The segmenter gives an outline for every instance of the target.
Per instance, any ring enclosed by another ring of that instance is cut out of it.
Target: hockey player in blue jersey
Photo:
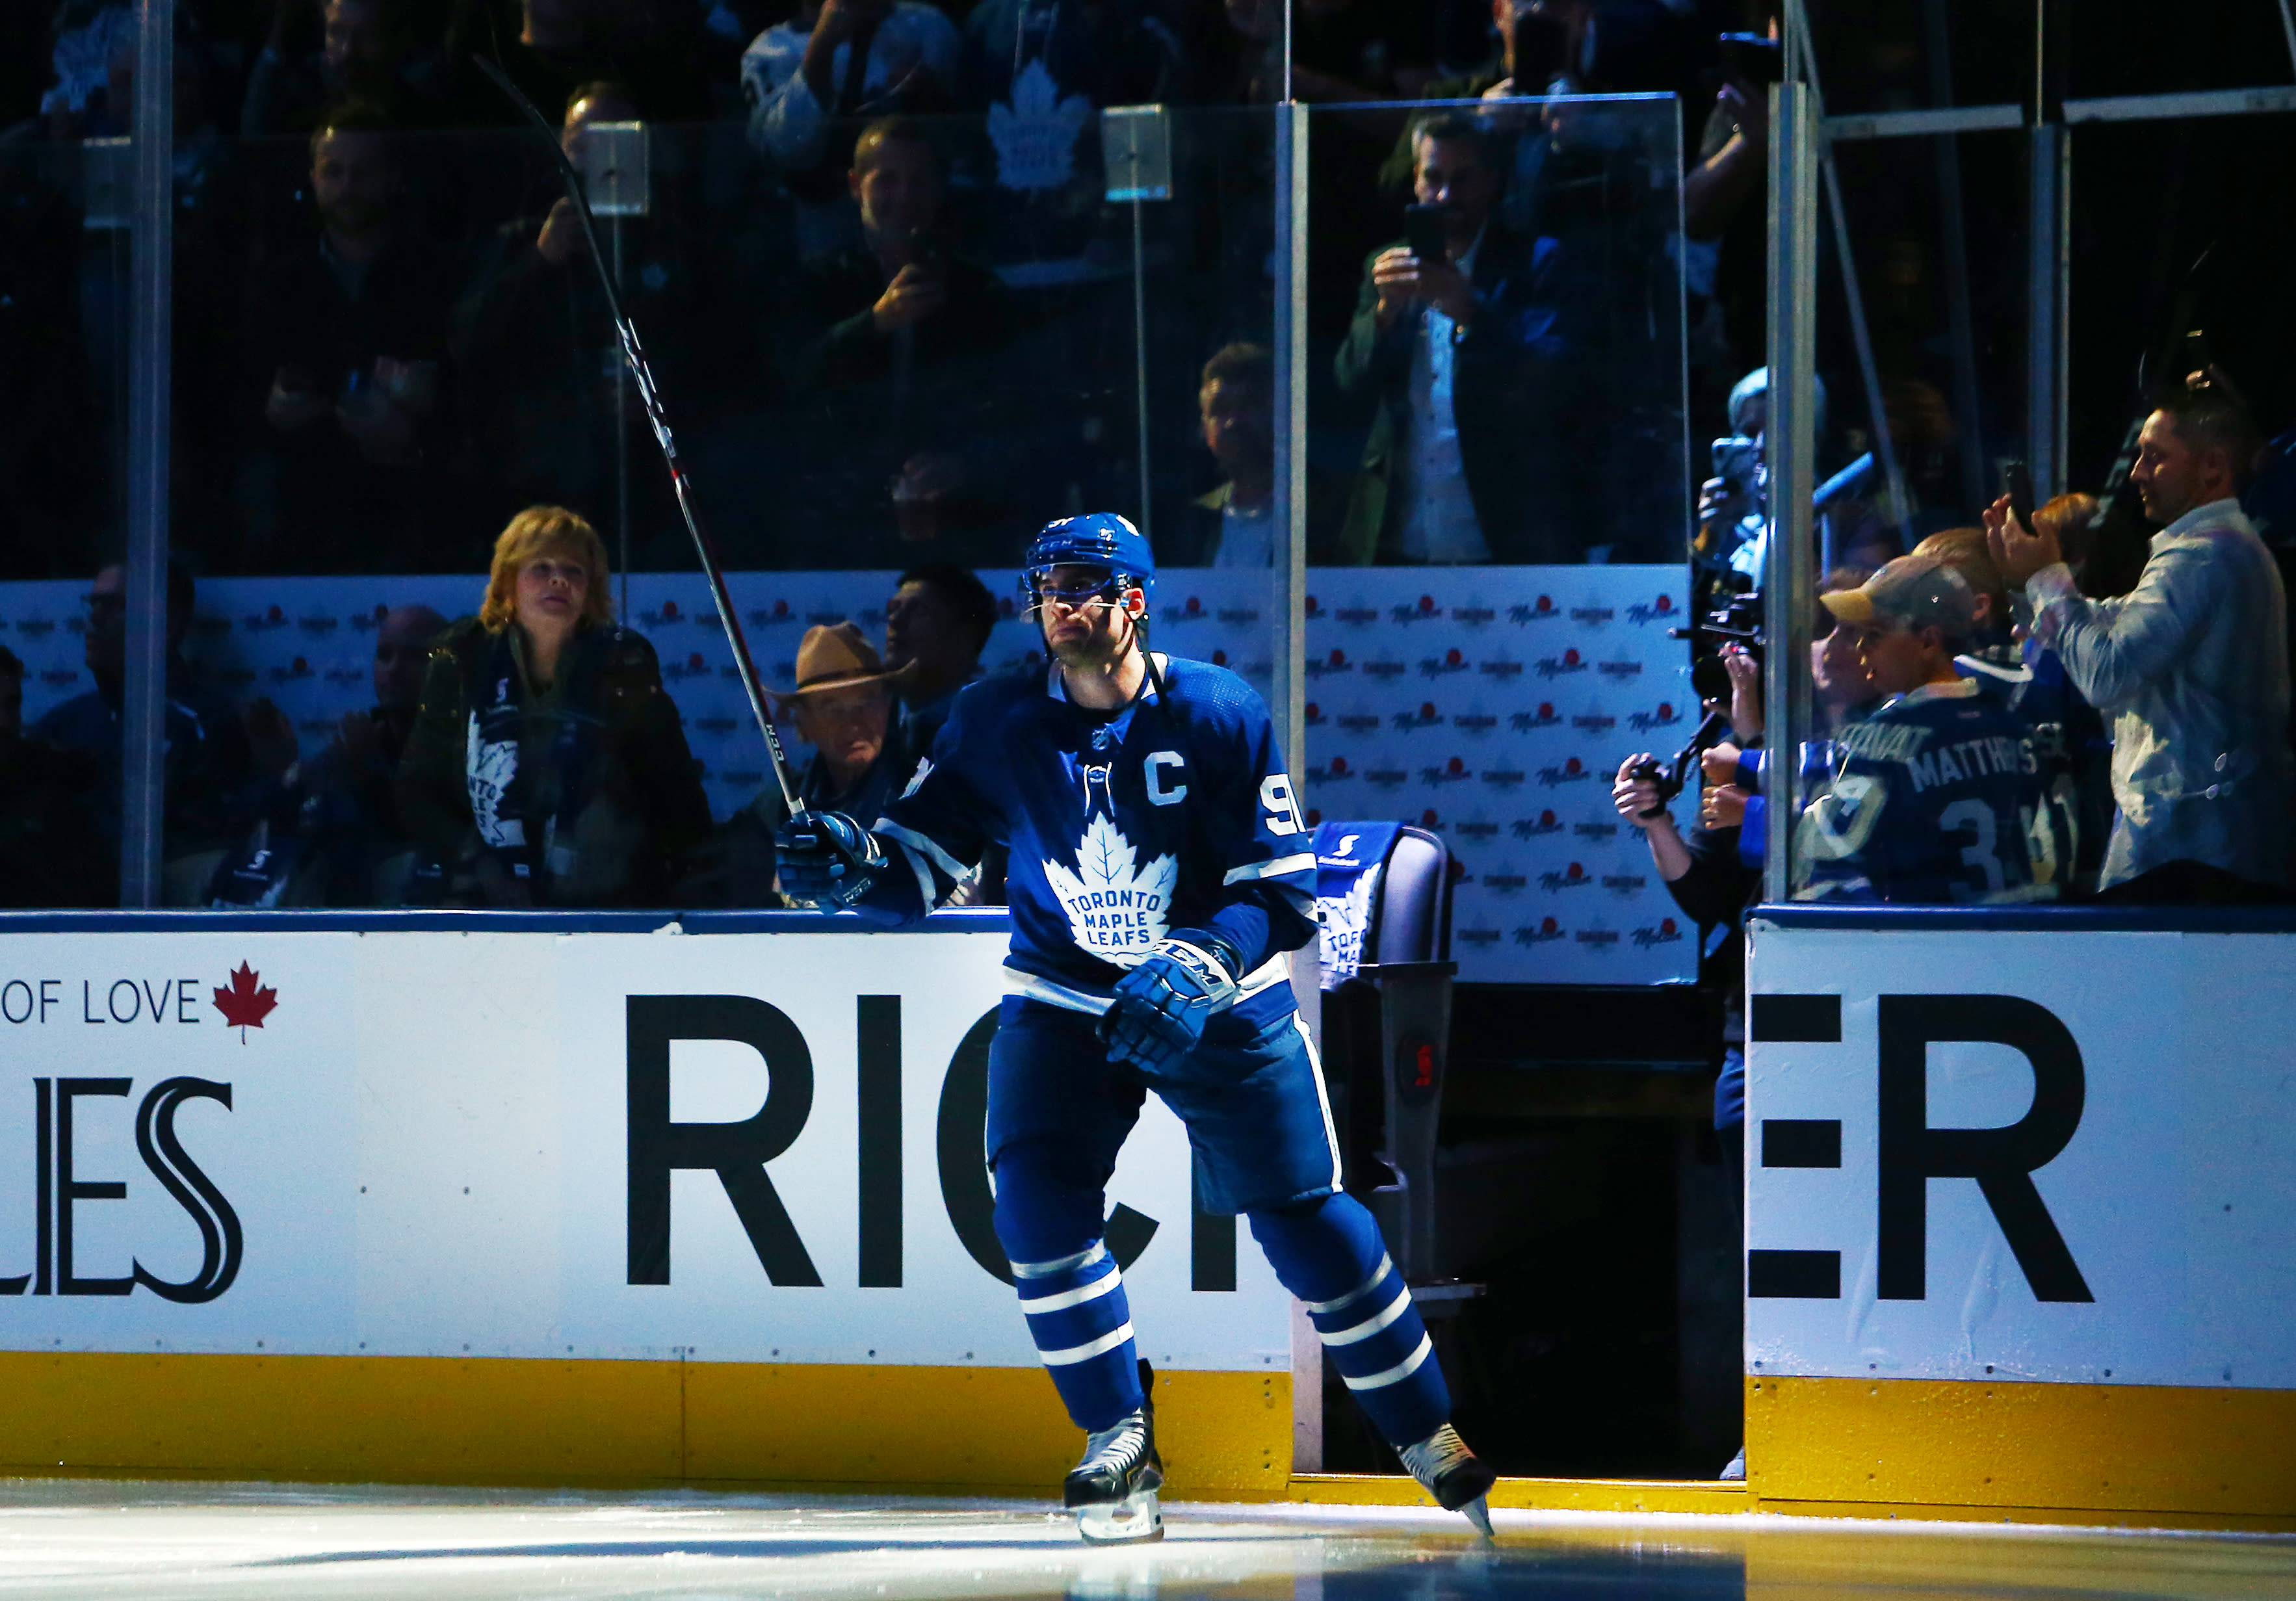
[[[1028,547],[1022,586],[1052,661],[964,688],[929,755],[873,828],[838,813],[800,813],[779,834],[782,889],[798,901],[894,923],[915,920],[945,897],[992,842],[1009,847],[1007,896],[1013,931],[999,1026],[990,1054],[987,1155],[996,1175],[996,1220],[1032,1336],[1086,1448],[1063,1488],[1086,1539],[1113,1542],[1160,1537],[1152,1404],[1117,1264],[1103,1244],[1104,1186],[1150,1088],[1185,1123],[1209,1209],[1243,1215],[1282,1283],[1302,1301],[1346,1384],[1422,1486],[1489,1532],[1484,1496],[1495,1478],[1450,1426],[1448,1392],[1421,1318],[1367,1210],[1344,1193],[1324,1087],[1287,980],[1286,954],[1312,937],[1316,858],[1263,701],[1226,669],[1149,653],[1144,636],[1154,572],[1148,542],[1122,517],[1092,513],[1050,524]]]
[[[1797,899],[1923,903],[2013,902],[2054,898],[2058,887],[2036,874],[2031,838],[2050,825],[2028,728],[1976,682],[1959,674],[1954,658],[1976,633],[1975,594],[1959,572],[1939,558],[1915,554],[1889,562],[1860,588],[1822,595],[1827,611],[1857,630],[1858,653],[1876,688],[1890,697],[1870,716],[1837,736],[1829,782],[1799,819],[1793,849]]]

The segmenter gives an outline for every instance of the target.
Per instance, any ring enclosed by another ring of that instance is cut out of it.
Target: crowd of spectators
[[[175,907],[775,907],[774,832],[788,812],[772,783],[714,825],[700,775],[652,644],[614,620],[605,545],[587,521],[561,506],[521,511],[499,536],[472,613],[452,621],[422,604],[382,608],[375,627],[371,707],[344,715],[314,750],[269,698],[233,699],[180,651],[195,601],[195,582],[179,563],[170,566],[160,901]],[[794,684],[768,688],[769,706],[812,757],[795,776],[800,804],[875,815],[926,755],[958,692],[975,677],[1000,610],[975,572],[949,563],[904,571],[886,603],[882,651],[851,620],[813,625],[796,651]],[[125,574],[115,565],[98,573],[87,595],[83,661],[95,686],[23,723],[23,661],[0,647],[0,864],[8,907],[96,907],[114,902],[122,828]],[[1002,869],[992,862],[966,892],[998,895]]]
[[[1972,525],[1939,530],[1895,554],[1888,530],[1857,548],[1881,562],[1834,570],[1823,584],[1810,665],[1817,722],[1784,776],[1767,761],[1756,659],[1737,644],[1723,647],[1732,694],[1706,703],[1727,732],[1702,752],[1698,829],[1685,840],[1658,800],[1648,752],[1622,766],[1613,790],[1620,813],[1646,833],[1662,877],[1702,927],[1729,925],[1759,886],[1768,806],[1791,805],[1792,892],[1797,899],[1939,905],[2092,900],[2125,904],[2269,904],[2290,899],[2296,823],[2296,728],[2291,726],[2290,626],[2281,560],[2258,522],[2286,493],[2284,447],[2264,445],[2244,403],[2220,371],[2209,367],[2169,388],[2142,423],[2125,486],[2111,497],[2075,492],[2026,508],[2005,493]],[[1725,471],[1707,487],[1699,562],[1721,595],[1760,564],[1729,565],[1739,496]],[[2151,534],[2134,571],[2106,558],[2118,522]],[[1718,465],[1734,456],[1735,438],[1717,442]]]
[[[625,541],[606,569],[683,562],[682,535],[575,211],[483,58],[558,121],[567,159],[588,170],[611,123],[652,124],[652,180],[604,223],[621,299],[644,333],[732,565],[956,572],[996,563],[1045,515],[1136,497],[1133,366],[1194,404],[1156,408],[1152,533],[1168,565],[1259,566],[1270,560],[1276,458],[1265,147],[1181,142],[1195,218],[1153,255],[1158,338],[1135,355],[1126,213],[1100,196],[1095,112],[1111,104],[1248,105],[1281,97],[1281,4],[1258,0],[187,0],[177,9],[174,545],[181,594],[195,572],[390,574],[475,569],[520,507],[552,504]],[[1766,6],[1746,0],[1298,0],[1289,93],[1339,110],[1318,124],[1307,514],[1310,562],[1423,564],[1673,559],[1665,453],[1679,454],[1682,393],[1635,375],[1688,357],[1693,417],[1721,425],[1693,549],[1707,579],[1740,587],[1762,570],[1762,374],[1729,387],[1759,344]],[[1980,530],[1932,486],[1969,440],[1934,386],[1900,374],[1884,384],[1885,423],[1916,495],[1912,521],[1891,527],[1870,477],[1825,506],[1826,552],[1850,570],[1824,615],[1820,669],[1872,691],[1793,764],[1801,890],[1886,899],[2270,894],[2287,878],[2284,606],[2270,554],[2235,508],[2254,441],[2221,389],[2171,396],[2150,426],[2132,482],[2159,534],[2146,551],[2095,500],[2067,497],[2021,526],[1993,507]],[[133,8],[121,0],[63,0],[40,24],[12,23],[46,70],[1,82],[0,347],[17,374],[0,424],[10,576],[85,574],[116,544],[119,499],[93,419],[116,411],[126,256],[70,224],[91,186],[39,154],[127,131],[135,82]],[[275,712],[206,704],[172,665],[169,837],[223,856],[215,883],[238,899],[420,894],[381,774],[418,738],[411,669],[377,669],[375,709],[308,763]],[[5,737],[29,816],[92,784],[78,844],[39,863],[99,899],[117,819],[118,570],[104,569],[91,595],[88,694]],[[812,640],[790,703],[826,743],[810,783],[856,794],[902,744],[892,689],[899,650],[841,635]],[[1975,800],[1899,762],[1891,721],[1931,704],[1936,720],[2015,719],[2024,791]],[[1549,95],[1642,90],[1680,97],[1681,207],[1651,232],[1647,153],[1599,112]],[[1759,711],[1742,694],[1700,805],[1745,864],[1759,856]],[[1672,260],[1690,301],[1689,350],[1667,347],[1622,251]],[[613,876],[664,891],[682,870],[756,882],[756,862],[682,840]],[[1899,816],[1929,815],[1951,858],[1876,865]],[[381,635],[399,652],[439,620],[406,611]]]
[[[578,509],[643,563],[676,552],[679,531],[579,229],[537,139],[479,63],[496,64],[552,119],[578,168],[597,123],[648,123],[652,172],[638,209],[605,219],[613,264],[734,566],[845,567],[989,560],[1049,511],[1137,500],[1128,211],[1101,196],[1096,111],[1113,104],[1248,105],[1281,95],[1273,0],[183,0],[176,9],[173,548],[198,573],[414,573],[470,567],[515,509],[542,500]],[[1760,92],[1724,69],[1718,35],[1767,23],[1761,0],[1300,0],[1292,15],[1297,97],[1353,108],[1319,133],[1315,349],[1318,557],[1344,561],[1628,559],[1671,554],[1668,496],[1613,512],[1584,482],[1680,437],[1679,350],[1635,297],[1647,263],[1678,258],[1706,320],[1721,258],[1759,251]],[[129,131],[135,85],[135,8],[125,0],[64,0],[20,11],[8,40],[45,70],[0,82],[1,349],[24,379],[0,405],[0,498],[26,530],[0,557],[5,576],[71,576],[118,548],[125,497],[104,442],[122,427],[126,234],[94,212],[102,141]],[[1179,142],[1181,205],[1156,213],[1151,386],[1168,396],[1234,343],[1269,341],[1269,129],[1231,119]],[[1513,98],[1617,89],[1682,94],[1688,235],[1642,162],[1674,160],[1673,124],[1628,151],[1601,119],[1506,111]],[[1204,496],[1242,477],[1193,445],[1195,417],[1156,406],[1150,513],[1179,558],[1205,549]],[[1406,270],[1390,248],[1372,328],[1346,309],[1363,257],[1413,201],[1441,211],[1442,259]],[[1468,462],[1473,527],[1414,489],[1449,450]],[[1428,135],[1379,104],[1447,95],[1484,102]],[[1459,336],[1457,431],[1414,414],[1449,401],[1454,364],[1419,374],[1435,333]],[[1504,433],[1545,460],[1488,465]],[[1505,417],[1522,403],[1582,436]],[[1739,367],[1760,336],[1737,312]],[[1639,205],[1660,234],[1620,232]]]

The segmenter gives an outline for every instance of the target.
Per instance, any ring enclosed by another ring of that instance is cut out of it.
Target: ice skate
[[[1472,1452],[1451,1424],[1447,1423],[1425,1440],[1402,1448],[1398,1453],[1406,1470],[1446,1510],[1462,1511],[1488,1539],[1494,1538],[1486,1498],[1497,1475]]]
[[[1144,1403],[1109,1429],[1090,1433],[1082,1459],[1063,1481],[1064,1505],[1076,1512],[1079,1536],[1089,1544],[1144,1543],[1162,1539],[1164,1531],[1156,1494],[1164,1479],[1153,1433],[1152,1372],[1144,1359],[1139,1365]]]

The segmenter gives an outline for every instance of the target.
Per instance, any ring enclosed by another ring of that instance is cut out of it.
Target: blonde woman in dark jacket
[[[449,904],[500,907],[660,905],[686,856],[707,839],[711,824],[698,771],[651,645],[612,621],[603,542],[586,521],[564,508],[536,505],[517,514],[496,540],[486,597],[479,614],[452,625],[430,654],[420,710],[398,778],[402,819],[411,836],[442,868]]]

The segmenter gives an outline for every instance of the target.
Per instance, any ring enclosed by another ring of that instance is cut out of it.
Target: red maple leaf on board
[[[277,1005],[275,989],[267,986],[258,987],[259,975],[244,962],[230,974],[230,987],[214,989],[214,1002],[229,1026],[240,1026],[244,1045],[247,1027],[262,1028],[264,1019]]]

